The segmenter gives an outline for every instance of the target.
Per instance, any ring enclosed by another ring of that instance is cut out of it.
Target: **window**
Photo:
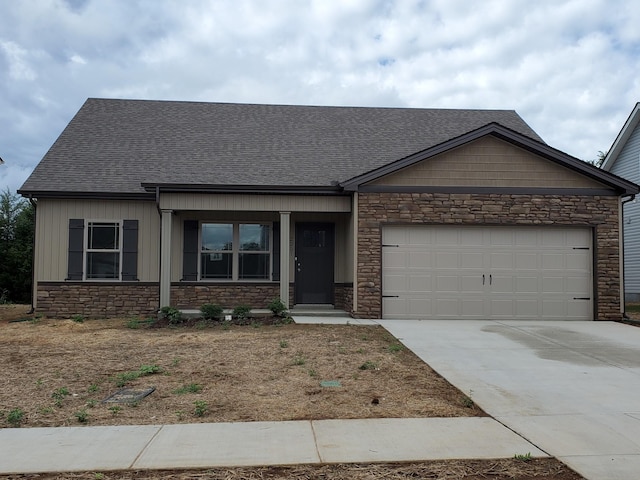
[[[201,227],[200,279],[235,280],[270,280],[271,260],[271,225],[256,223],[203,223]]]
[[[93,222],[89,221],[87,225],[86,270],[86,279],[103,279],[116,280],[120,279],[120,259],[121,255],[120,238],[120,224],[117,222]]]

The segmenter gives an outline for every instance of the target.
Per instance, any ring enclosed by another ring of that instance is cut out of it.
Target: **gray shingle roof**
[[[166,183],[191,185],[236,186],[329,187],[434,146],[490,123],[494,122],[537,141],[542,141],[515,111],[305,106],[295,106],[101,99],[88,99],[60,136],[22,187],[21,193],[52,192],[145,193],[141,183]]]

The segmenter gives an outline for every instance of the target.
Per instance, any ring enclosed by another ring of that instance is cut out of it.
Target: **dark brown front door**
[[[299,304],[333,304],[334,264],[334,223],[296,223],[295,288],[295,302]]]

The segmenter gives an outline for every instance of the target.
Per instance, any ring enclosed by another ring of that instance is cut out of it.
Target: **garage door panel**
[[[591,319],[593,315],[592,231],[588,228],[541,227],[394,226],[383,228],[383,242],[397,246],[383,248],[383,291],[385,295],[398,295],[397,299],[383,298],[383,315],[388,318],[441,318],[562,319]],[[573,300],[585,297],[589,300]]]

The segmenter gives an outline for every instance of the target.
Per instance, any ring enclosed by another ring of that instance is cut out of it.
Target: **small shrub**
[[[207,402],[200,400],[194,402],[195,408],[194,412],[195,416],[199,417],[203,417],[208,411],[208,406]]]
[[[162,373],[162,368],[157,365],[153,364],[155,365],[142,365],[139,369],[141,376],[150,375],[158,373]]]
[[[202,389],[202,386],[198,384],[192,383],[191,384],[185,385],[173,391],[174,394],[178,394],[178,395],[190,393],[200,393]]]
[[[528,462],[532,460],[533,459],[530,452],[526,453],[528,454],[516,454],[514,455],[514,459],[524,462]]]
[[[285,317],[287,314],[287,308],[280,298],[274,298],[266,307],[272,312],[274,316],[281,317]]]
[[[221,317],[223,313],[223,309],[220,305],[214,304],[203,304],[200,309],[202,315],[205,320],[215,320]]]
[[[71,316],[71,320],[77,323],[83,323],[85,319],[83,315],[79,314],[78,314]]]
[[[251,307],[250,307],[246,305],[239,305],[233,309],[232,315],[236,318],[240,320],[242,320],[246,319],[249,315],[251,311]]]
[[[75,413],[74,415],[79,423],[86,423],[88,420],[88,416],[89,418],[87,411],[83,409]]]
[[[52,397],[56,406],[60,407],[62,406],[62,402],[66,396],[69,396],[70,394],[69,390],[65,387],[61,387],[56,390],[52,393]]]
[[[160,309],[160,313],[162,314],[164,318],[168,319],[169,323],[174,325],[181,323],[183,319],[182,316],[182,312],[178,309],[174,307],[169,306],[165,306]]]
[[[9,424],[13,427],[20,427],[24,419],[25,412],[19,408],[15,408],[10,411],[7,415],[7,420]]]

